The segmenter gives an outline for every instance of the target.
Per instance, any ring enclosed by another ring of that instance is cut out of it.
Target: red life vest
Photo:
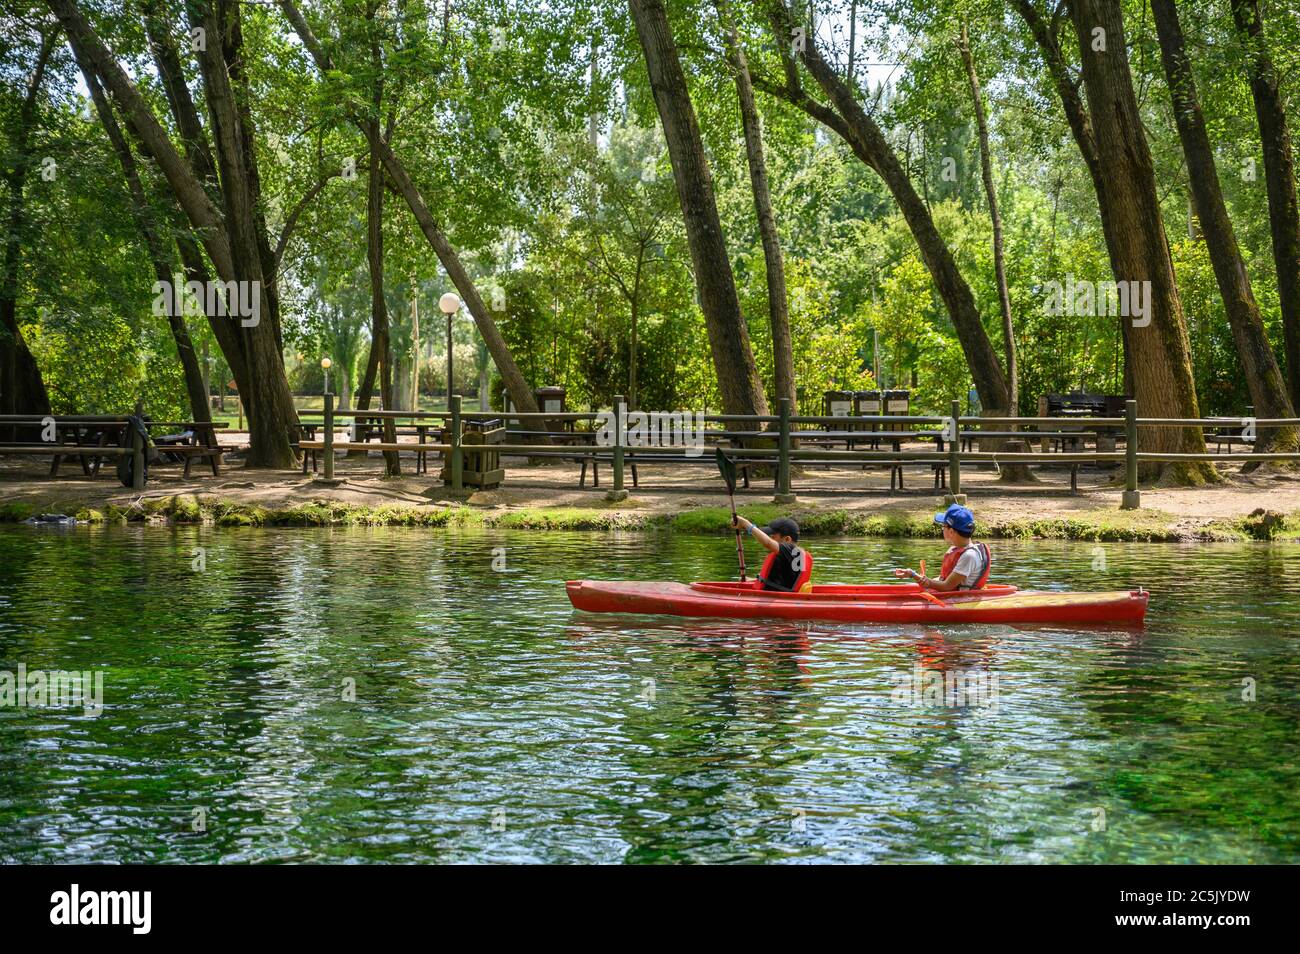
[[[983,560],[983,568],[977,579],[973,582],[968,579],[958,588],[962,590],[983,588],[987,582],[991,569],[991,555],[986,545],[982,543],[975,543],[959,548],[953,548],[944,556],[941,567],[940,577],[946,579],[955,567],[959,559],[968,547],[975,547],[982,556]]]
[[[800,592],[809,582],[812,570],[813,558],[809,552],[800,548],[795,548],[803,554],[803,566],[793,588],[789,592]],[[770,571],[780,551],[772,551],[767,556],[759,574],[758,585],[760,589],[768,580]],[[779,591],[775,584],[770,584]]]

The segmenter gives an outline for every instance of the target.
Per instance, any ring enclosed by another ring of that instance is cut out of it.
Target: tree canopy
[[[799,411],[819,414],[827,389],[909,388],[914,410],[933,413],[971,395],[983,409],[1035,415],[1040,394],[1077,390],[1130,395],[1171,415],[1293,416],[1300,375],[1300,253],[1294,175],[1300,17],[1294,0],[1066,0],[831,0],[799,6],[778,0],[566,0],[542,5],[514,0],[1,0],[0,126],[6,233],[0,303],[0,411],[113,412],[142,404],[163,419],[198,413],[193,398],[235,382],[254,426],[255,464],[284,465],[292,393],[320,391],[320,357],[330,355],[344,400],[377,396],[398,409],[446,389],[440,294],[454,290],[468,305],[453,327],[457,391],[522,405],[537,386],[565,386],[571,408],[606,406],[621,393],[643,408],[767,408],[783,395],[780,374],[791,377]],[[209,314],[190,296],[176,322],[157,312],[155,283],[167,273],[186,281],[259,282],[260,325]],[[1152,328],[1103,308],[1051,308],[1055,289],[1150,280]]]

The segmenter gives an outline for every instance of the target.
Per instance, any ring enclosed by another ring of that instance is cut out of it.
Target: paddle
[[[723,452],[721,448],[715,448],[715,456],[718,469],[726,485],[734,524],[737,516],[734,501],[734,493],[736,477],[735,464]],[[736,542],[740,573],[740,582],[747,582],[747,575],[740,529],[736,527]]]

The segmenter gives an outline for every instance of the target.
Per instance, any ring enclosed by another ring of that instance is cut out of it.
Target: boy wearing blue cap
[[[940,578],[935,581],[910,569],[897,569],[894,574],[899,577],[909,576],[928,589],[941,592],[957,590],[975,590],[983,588],[988,579],[991,567],[991,556],[986,545],[972,541],[975,524],[973,513],[964,506],[953,504],[944,512],[935,515],[935,522],[943,527],[943,538],[951,545],[943,559]]]

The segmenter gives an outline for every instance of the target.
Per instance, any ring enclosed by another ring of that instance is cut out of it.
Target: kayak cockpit
[[[701,593],[742,596],[760,594],[764,596],[803,602],[812,601],[868,600],[872,601],[901,599],[914,600],[922,594],[923,588],[915,582],[891,584],[819,584],[799,592],[763,591],[758,580],[741,583],[732,581],[694,582],[689,584],[691,589]],[[959,590],[941,593],[925,592],[942,599],[977,596],[987,599],[1012,595],[1018,591],[1016,585],[990,584],[979,590]]]

